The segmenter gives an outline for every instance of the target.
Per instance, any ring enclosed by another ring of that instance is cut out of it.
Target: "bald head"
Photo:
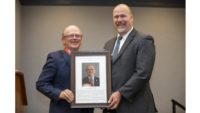
[[[119,4],[116,6],[115,7],[113,10],[113,12],[120,9],[121,10],[123,10],[127,12],[128,14],[129,12],[129,15],[133,16],[133,14],[129,6],[125,4]]]
[[[66,27],[63,32],[63,36],[67,36],[65,35],[70,33],[68,32],[76,32],[82,35],[82,33],[79,27],[75,25],[70,25]]]

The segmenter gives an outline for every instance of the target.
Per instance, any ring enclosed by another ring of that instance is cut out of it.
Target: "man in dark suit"
[[[146,35],[137,31],[134,27],[133,23],[134,19],[133,14],[130,9],[130,7],[125,4],[119,4],[114,8],[113,13],[113,20],[114,26],[117,32],[118,33],[116,37],[110,40],[105,44],[104,49],[110,51],[112,54],[112,90],[113,92],[108,100],[109,106],[107,111],[106,109],[102,112],[107,113],[155,113],[156,109],[152,93],[150,87],[149,81],[151,77],[155,59],[155,49],[153,37],[149,35]]]
[[[80,47],[82,40],[82,33],[78,27],[74,25],[70,25],[64,29],[62,36],[62,41],[64,46],[64,50],[59,50],[48,54],[46,64],[45,64],[41,73],[36,83],[36,87],[38,91],[39,91],[46,96],[51,99],[50,104],[49,113],[93,113],[93,109],[89,108],[82,109],[76,108],[70,108],[70,103],[75,100],[74,99],[74,95],[72,91],[70,89],[70,57],[71,51],[78,51]]]
[[[87,76],[83,78],[82,82],[82,86],[85,86],[83,87],[88,86],[99,86],[99,77],[95,76],[96,72],[96,71],[95,67],[91,64],[90,64],[86,66],[86,70]]]

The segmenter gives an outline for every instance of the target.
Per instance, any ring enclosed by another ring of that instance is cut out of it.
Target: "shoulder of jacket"
[[[105,43],[110,43],[116,40],[116,37],[114,37],[110,39]]]
[[[61,54],[62,52],[62,50],[59,50],[51,52],[47,55],[50,56],[48,55],[52,56],[56,56]]]
[[[151,41],[155,39],[151,36],[151,35],[143,33],[144,32],[137,31],[136,35],[136,39],[141,40],[151,40]]]

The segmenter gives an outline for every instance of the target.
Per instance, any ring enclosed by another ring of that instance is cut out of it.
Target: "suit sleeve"
[[[153,68],[155,59],[155,50],[154,41],[152,37],[151,36],[147,36],[147,37],[142,39],[138,41],[137,50],[136,65],[136,69],[129,80],[119,89],[119,91],[123,97],[124,97],[130,101],[132,101],[132,97],[135,95],[144,88],[145,88],[145,85],[149,82]]]
[[[56,102],[57,101],[59,100],[59,95],[61,91],[60,89],[54,87],[53,84],[54,77],[56,76],[56,64],[54,59],[50,53],[47,58],[46,64],[43,67],[43,69],[36,83],[36,87],[38,91],[39,91],[51,99]]]

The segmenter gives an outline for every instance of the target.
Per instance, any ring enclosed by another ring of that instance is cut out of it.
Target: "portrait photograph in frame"
[[[101,52],[72,52],[71,57],[71,89],[74,94],[75,98],[75,99],[71,104],[71,108],[101,108],[108,107],[108,100],[111,94],[111,57],[109,52],[108,51],[105,51]]]

